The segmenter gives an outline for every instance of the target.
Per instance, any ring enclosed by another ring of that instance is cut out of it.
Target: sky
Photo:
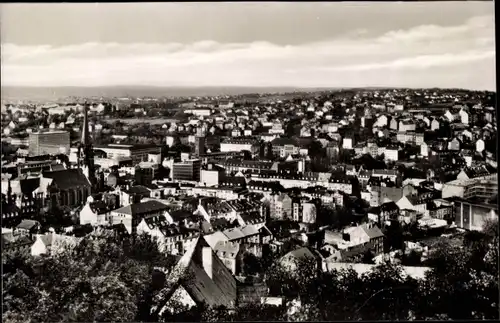
[[[0,4],[1,78],[2,86],[105,86],[132,85],[155,86],[232,86],[355,87],[372,86],[395,87],[439,87],[496,90],[494,22],[494,3],[489,1],[471,2],[378,2],[226,3],[166,3]]]

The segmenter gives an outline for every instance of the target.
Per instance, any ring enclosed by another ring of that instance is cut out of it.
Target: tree
[[[27,260],[16,254],[2,260],[5,264],[16,263],[15,272],[12,268],[3,274],[4,284],[3,296],[4,296],[3,318],[38,321],[135,321],[149,311],[150,304],[144,304],[143,300],[146,296],[151,285],[151,277],[154,266],[170,268],[174,263],[173,259],[159,252],[156,241],[146,236],[117,240],[111,232],[106,231],[101,233],[97,232],[85,237],[75,249],[69,249],[60,254]]]
[[[248,276],[252,276],[260,272],[261,270],[261,265],[259,260],[254,254],[247,252],[246,252],[243,257],[243,272]]]

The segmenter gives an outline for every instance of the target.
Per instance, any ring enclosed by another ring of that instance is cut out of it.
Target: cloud
[[[204,86],[208,85],[225,86],[375,86],[432,86],[453,87],[463,84],[470,88],[485,87],[495,89],[495,69],[494,22],[492,16],[473,17],[461,25],[445,27],[434,25],[424,25],[405,30],[395,30],[381,35],[368,37],[365,30],[356,30],[344,36],[318,42],[296,45],[279,45],[264,41],[248,43],[221,43],[208,40],[191,44],[173,43],[134,43],[130,44],[110,43],[88,43],[61,47],[41,46],[21,46],[14,44],[2,44],[2,85],[52,86],[152,85],[161,86]],[[458,75],[467,79],[456,79]]]

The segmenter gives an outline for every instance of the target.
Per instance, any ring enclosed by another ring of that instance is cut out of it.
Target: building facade
[[[38,132],[29,134],[29,156],[50,155],[67,154],[70,150],[70,137],[69,132],[65,131],[51,131],[47,132]]]

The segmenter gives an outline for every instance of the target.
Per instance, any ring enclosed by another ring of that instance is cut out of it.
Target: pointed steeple
[[[78,167],[82,169],[83,172],[90,182],[92,186],[92,192],[97,188],[97,179],[95,175],[95,171],[93,150],[89,132],[88,129],[88,112],[87,114],[88,105],[86,102],[84,106],[84,118],[81,141],[78,150],[79,150],[78,155]]]
[[[88,145],[90,142],[90,137],[88,129],[89,128],[88,119],[88,105],[86,101],[83,107],[84,119],[82,133],[81,144],[84,146]]]

